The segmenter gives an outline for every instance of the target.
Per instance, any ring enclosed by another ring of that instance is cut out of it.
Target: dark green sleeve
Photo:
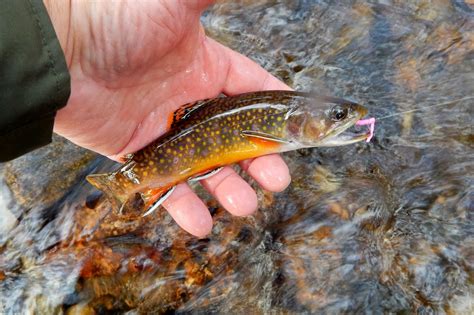
[[[69,97],[70,91],[70,79],[64,55],[61,48],[46,10],[41,0],[0,0],[0,162],[7,161],[51,142],[52,130],[56,111],[65,105]]]

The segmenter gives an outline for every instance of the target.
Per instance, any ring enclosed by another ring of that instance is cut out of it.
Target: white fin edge
[[[188,178],[188,182],[194,182],[202,180],[210,177],[216,174],[222,170],[223,168],[224,167],[219,167],[213,170]]]
[[[153,203],[150,207],[142,216],[143,217],[147,216],[156,210],[168,197],[172,194],[176,187],[177,186],[173,186],[161,196],[158,200]]]

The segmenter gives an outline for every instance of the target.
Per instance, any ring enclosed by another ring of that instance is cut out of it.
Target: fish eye
[[[331,111],[330,115],[332,120],[335,121],[340,121],[346,118],[348,114],[348,110],[347,108],[343,108],[339,106],[335,106]]]

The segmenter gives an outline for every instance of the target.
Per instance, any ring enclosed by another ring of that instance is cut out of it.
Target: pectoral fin
[[[247,138],[251,141],[259,145],[260,146],[268,146],[272,147],[281,145],[286,144],[290,144],[291,142],[285,139],[266,133],[259,131],[247,130],[243,130],[245,131],[241,131],[241,135],[246,137]]]
[[[189,178],[188,181],[190,182],[194,182],[202,180],[210,177],[216,174],[224,168],[222,167],[218,167],[218,168],[202,173]]]

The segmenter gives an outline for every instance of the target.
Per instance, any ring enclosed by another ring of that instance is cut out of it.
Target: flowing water
[[[377,1],[288,1],[238,1],[220,2],[203,15],[202,20],[210,36],[253,59],[294,88],[347,98],[365,105],[377,120],[375,137],[372,142],[333,148],[303,150],[284,154],[294,181],[284,193],[273,194],[259,190],[260,210],[255,216],[244,218],[230,217],[210,197],[208,204],[216,222],[213,232],[207,239],[198,240],[179,230],[164,211],[143,219],[137,214],[111,212],[109,203],[82,179],[85,173],[111,168],[111,162],[56,138],[53,145],[1,166],[0,205],[0,313],[38,313],[97,314],[110,312],[155,313],[175,311],[179,313],[365,313],[474,314],[474,2],[461,0]]]

